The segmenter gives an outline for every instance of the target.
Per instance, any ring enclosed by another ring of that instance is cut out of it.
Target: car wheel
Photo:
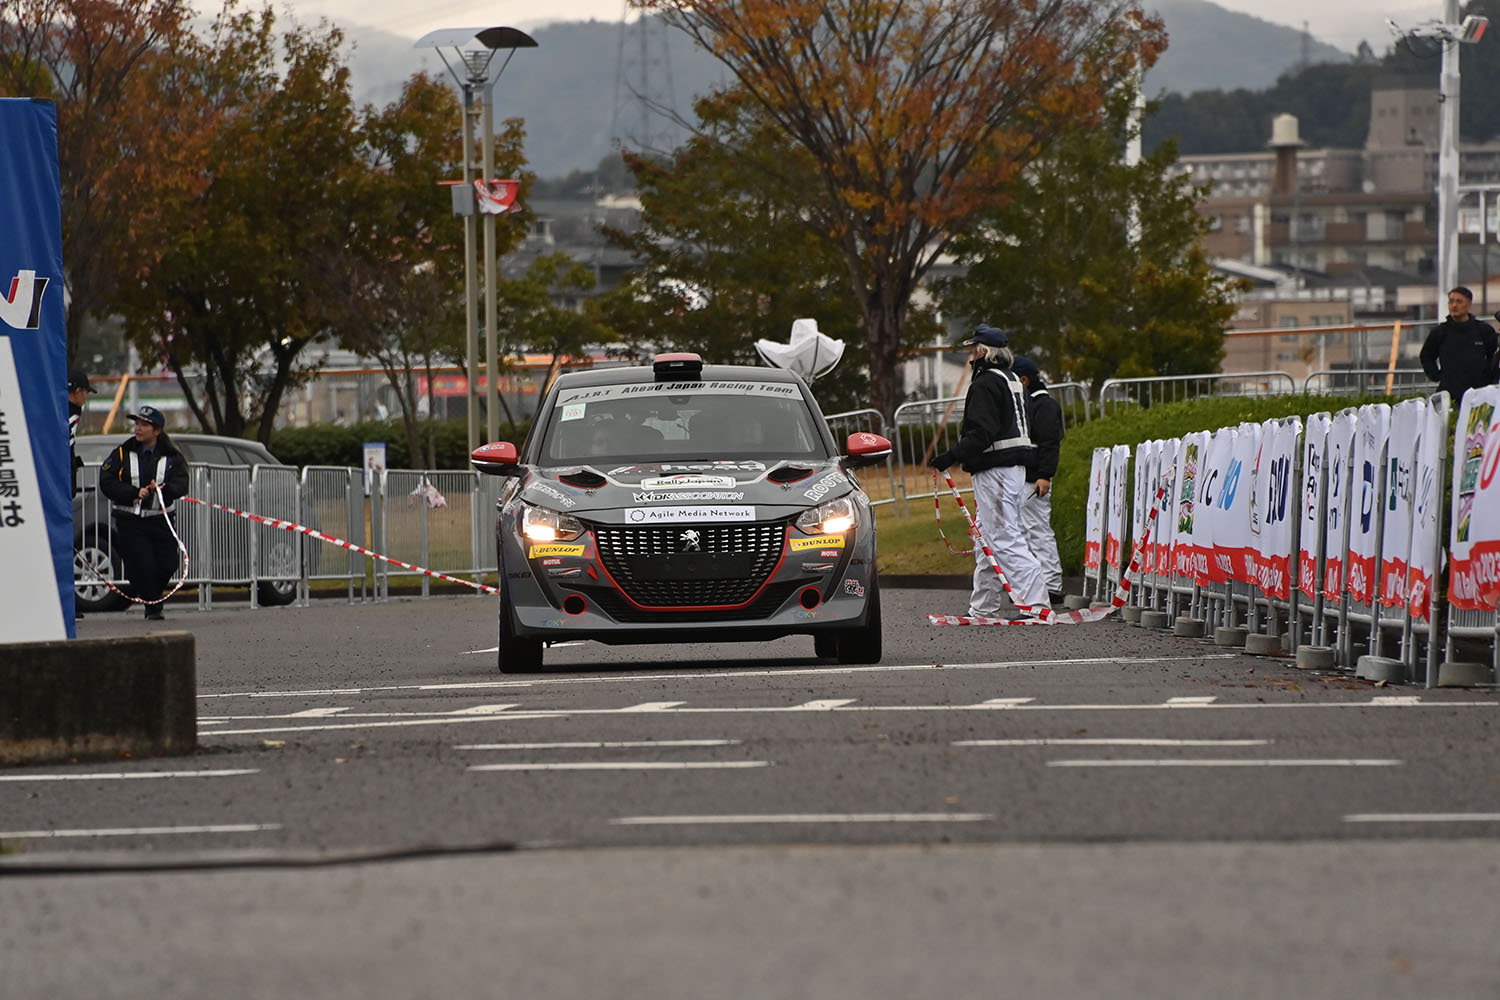
[[[542,670],[542,640],[515,636],[513,631],[511,606],[509,598],[509,588],[504,586],[502,573],[502,591],[499,615],[498,670],[503,673],[530,673]]]
[[[837,653],[839,664],[876,664],[882,659],[882,631],[878,579],[872,575],[869,590],[866,620],[863,626],[838,633],[837,641]]]
[[[263,570],[267,575],[290,576],[298,574],[296,540],[280,539],[269,546],[264,553]],[[258,603],[265,606],[284,606],[292,603],[297,597],[298,581],[285,579],[258,581],[256,594]]]
[[[821,633],[814,636],[815,655],[820,658],[835,658],[838,654],[838,639],[836,635],[831,633]]]
[[[107,534],[90,534],[76,539],[74,552],[75,602],[77,611],[81,613],[99,613],[121,610],[130,603],[100,580],[101,576],[119,585],[124,579],[123,567],[118,557],[111,552]]]

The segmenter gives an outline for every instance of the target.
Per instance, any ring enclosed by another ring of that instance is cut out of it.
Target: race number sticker
[[[563,406],[559,420],[563,422],[579,420],[585,417],[587,403],[574,403]]]
[[[755,520],[755,506],[716,505],[680,506],[630,509],[624,516],[628,524],[648,524],[690,521],[695,522],[735,522]]]

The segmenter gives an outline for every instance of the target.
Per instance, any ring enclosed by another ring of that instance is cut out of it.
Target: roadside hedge
[[[297,466],[363,466],[363,445],[368,442],[384,442],[387,447],[387,468],[412,469],[425,465],[425,458],[419,455],[415,465],[409,453],[405,429],[399,420],[364,422],[352,425],[318,425],[277,430],[272,434],[269,449],[280,461]],[[446,421],[421,425],[424,444],[429,430],[435,435],[436,468],[446,470],[469,468],[466,421]],[[499,439],[521,445],[529,429],[529,422],[514,426],[501,424]]]

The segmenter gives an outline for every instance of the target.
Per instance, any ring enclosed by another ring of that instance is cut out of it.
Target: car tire
[[[86,532],[75,539],[74,556],[75,606],[78,613],[101,613],[121,610],[128,605],[129,601],[102,583],[95,574],[103,575],[119,586],[125,579],[122,562],[117,554],[113,552],[108,542],[108,532]]]
[[[542,668],[543,654],[543,640],[516,636],[513,630],[512,610],[509,598],[509,588],[504,585],[504,577],[501,573],[502,589],[499,614],[498,647],[497,663],[499,672],[510,674],[539,672]]]
[[[269,574],[283,575],[295,568],[297,556],[297,547],[295,538],[282,538],[275,541],[264,554],[262,561],[263,571]],[[295,580],[279,579],[258,581],[256,585],[257,602],[264,606],[284,606],[293,603],[297,597],[299,582]]]
[[[814,635],[814,643],[815,655],[820,658],[829,659],[837,657],[839,652],[838,645],[838,637],[830,631]]]
[[[868,589],[869,593],[865,622],[861,627],[841,631],[837,637],[837,655],[839,664],[878,664],[882,657],[882,635],[880,601],[878,579],[873,574]]]

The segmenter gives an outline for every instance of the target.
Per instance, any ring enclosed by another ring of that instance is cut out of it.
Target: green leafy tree
[[[980,217],[977,228],[956,243],[956,254],[968,272],[941,285],[948,310],[1010,329],[1015,350],[1029,354],[1054,375],[1086,382],[1095,394],[1106,378],[1217,371],[1223,356],[1222,332],[1232,315],[1236,283],[1211,269],[1200,244],[1208,223],[1195,209],[1201,193],[1181,179],[1172,145],[1167,143],[1133,167],[1124,166],[1121,154],[1130,126],[1131,92],[1123,87],[1109,99],[1104,127],[1076,128],[1064,134],[1014,186],[1009,201]]]
[[[1069,125],[1093,120],[1110,85],[1154,59],[1165,43],[1160,24],[1129,2],[1080,0],[993,0],[979,4],[934,0],[632,0],[684,31],[717,57],[805,160],[815,173],[817,190],[805,198],[806,221],[839,249],[847,281],[861,309],[874,406],[889,417],[899,401],[899,360],[904,325],[920,284],[963,226]],[[788,174],[785,190],[805,193]]]
[[[205,51],[179,63],[173,78],[178,87],[193,94],[212,126],[201,190],[184,188],[159,219],[155,239],[161,250],[120,298],[129,333],[146,358],[157,357],[173,373],[201,426],[238,437],[253,427],[259,440],[267,441],[282,398],[310,370],[302,358],[305,347],[331,330],[345,277],[341,267],[352,228],[352,197],[364,172],[347,68],[340,57],[341,32],[326,27],[316,32],[294,26],[278,37],[273,12],[240,13],[227,6],[212,28]]]
[[[503,281],[498,288],[501,327],[509,331],[507,342],[512,351],[550,354],[547,382],[555,378],[565,361],[588,357],[591,346],[611,343],[616,334],[598,319],[596,307],[586,302],[582,309],[570,308],[557,302],[579,301],[596,286],[596,281],[591,267],[562,253],[553,253],[535,257],[522,275]],[[506,408],[507,421],[515,425],[515,417]]]
[[[640,226],[630,233],[606,228],[605,235],[644,264],[623,283],[600,300],[606,319],[638,356],[665,349],[697,352],[711,363],[758,364],[755,340],[786,341],[794,319],[814,318],[821,332],[846,343],[846,360],[812,387],[822,406],[830,412],[869,406],[868,365],[862,350],[864,313],[850,288],[843,255],[838,246],[809,221],[808,201],[821,195],[817,171],[808,154],[795,146],[742,89],[702,97],[695,107],[702,129],[666,161],[625,153],[643,206]],[[926,339],[937,326],[930,310],[918,309],[906,323],[906,335]]]

